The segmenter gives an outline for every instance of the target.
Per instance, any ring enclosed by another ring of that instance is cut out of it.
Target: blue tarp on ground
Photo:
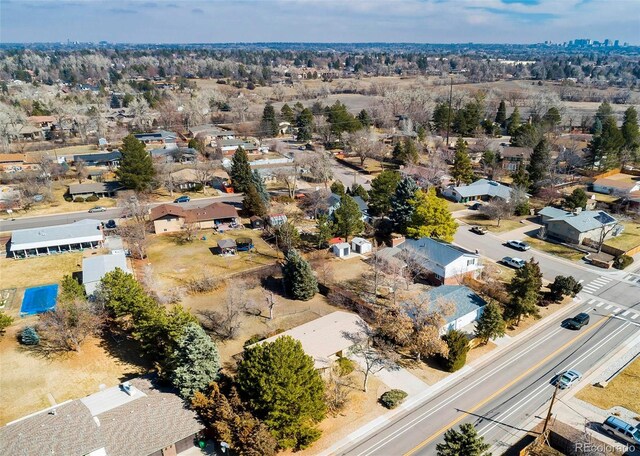
[[[20,313],[21,316],[33,315],[51,310],[55,308],[56,304],[58,288],[57,283],[52,285],[48,285],[26,289],[24,295],[22,302]]]

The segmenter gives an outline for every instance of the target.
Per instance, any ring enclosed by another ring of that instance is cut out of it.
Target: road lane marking
[[[630,312],[630,310],[628,310],[621,315],[623,316],[627,316]]]
[[[605,310],[608,310],[612,308],[614,306],[612,305],[608,305],[606,308],[605,306]]]
[[[616,313],[617,313],[621,311],[622,309],[619,307],[617,307],[611,312]]]
[[[595,305],[598,307],[600,307],[604,305],[604,304],[603,302],[599,302]]]
[[[571,368],[574,368],[581,362],[612,339],[629,327],[630,323],[626,322],[610,334],[596,345],[590,348],[574,360],[572,360],[557,371],[556,375],[566,371]],[[502,423],[498,422],[495,422],[491,426],[480,434],[483,435],[489,432]],[[492,419],[495,421],[496,417],[500,417],[502,421],[507,418],[518,410],[514,410],[513,412],[503,416],[499,414]],[[541,387],[551,386],[549,382],[544,382]],[[513,409],[513,406],[508,409],[505,413]],[[527,398],[532,395],[530,394],[525,397]],[[517,404],[522,403],[521,399]],[[536,391],[541,388],[539,386]]]
[[[440,402],[402,426],[389,435],[386,440],[392,440],[396,434],[400,435],[410,428],[413,424],[421,421],[435,412],[443,408],[451,402],[477,386],[501,370],[519,359],[563,330],[563,327],[558,327],[547,335],[537,340],[532,344],[527,346],[523,352],[518,354],[515,358],[505,361],[501,364],[493,369],[483,374],[468,385],[458,391],[451,397]],[[365,454],[370,450],[376,450],[379,446],[377,443],[358,454],[360,456]]]
[[[631,319],[634,320],[638,317],[638,314],[633,314],[635,315],[631,316]]]
[[[591,299],[586,303],[589,305],[595,302],[595,299]]]
[[[548,355],[533,366],[477,404],[467,411],[462,413],[461,416],[444,426],[412,449],[403,455],[408,456],[412,455],[417,451],[432,441],[448,429],[452,428],[470,414],[474,412],[518,382],[558,354],[586,335],[593,331],[601,325],[609,320],[609,318],[603,318],[583,332],[563,345],[555,351]]]

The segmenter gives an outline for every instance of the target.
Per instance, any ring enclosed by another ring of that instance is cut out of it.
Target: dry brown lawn
[[[472,226],[477,225],[486,227],[490,232],[500,233],[510,231],[521,227],[520,218],[502,219],[499,226],[497,226],[497,221],[487,219],[479,214],[475,214],[467,216],[458,219]]]
[[[149,245],[147,250],[148,260],[152,267],[155,277],[160,283],[161,289],[167,289],[177,286],[184,285],[187,280],[207,274],[216,277],[223,278],[238,272],[274,263],[276,259],[276,252],[260,236],[261,232],[245,229],[227,231],[222,234],[217,234],[209,230],[199,232],[192,243],[181,243],[179,233],[150,236]],[[221,239],[235,238],[248,237],[253,239],[255,251],[251,253],[247,252],[240,252],[234,256],[221,256],[217,254],[217,241]]]
[[[84,344],[80,353],[71,353],[59,357],[45,358],[20,346],[16,340],[16,335],[24,323],[20,322],[7,329],[6,334],[0,340],[0,358],[2,365],[0,372],[0,401],[3,405],[0,409],[0,425],[53,405],[50,401],[49,394],[58,403],[71,399],[79,398],[99,391],[99,385],[104,384],[109,387],[117,385],[125,378],[136,376],[146,371],[146,366],[138,364],[137,359],[127,359],[130,353],[135,353],[135,349],[126,347],[126,342],[122,342],[123,346],[112,347],[98,339],[91,339]],[[124,354],[124,359],[114,355],[114,351]]]
[[[610,239],[605,242],[608,245],[622,250],[627,251],[639,245],[640,245],[640,224],[636,222],[621,222],[625,229],[621,235]]]
[[[543,251],[552,255],[556,255],[571,261],[578,261],[586,254],[572,249],[563,245],[545,241],[534,237],[527,236],[526,241],[534,248]]]
[[[576,394],[577,398],[590,403],[604,410],[608,410],[615,406],[621,406],[634,412],[640,415],[640,394],[632,394],[633,391],[640,392],[640,359],[637,359],[630,364],[609,383],[606,388],[597,387],[592,385],[586,386]]]

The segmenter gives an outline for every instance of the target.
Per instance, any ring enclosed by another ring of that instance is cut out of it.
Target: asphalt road
[[[33,228],[58,225],[70,223],[85,219],[108,220],[113,219],[115,220],[120,218],[123,212],[121,208],[108,208],[103,212],[98,212],[90,213],[86,211],[67,213],[63,213],[31,217],[20,217],[13,220],[7,219],[0,221],[0,232],[6,232],[21,229]],[[215,202],[242,203],[242,195],[232,194],[215,197],[201,198],[185,203],[179,203],[186,208],[193,207],[200,207]],[[160,203],[152,203],[151,207],[157,206],[166,202]]]
[[[553,323],[539,330],[468,373],[459,380],[420,406],[402,415],[384,428],[341,450],[338,454],[354,456],[377,455],[436,455],[435,445],[443,440],[442,434],[448,429],[466,422],[472,422],[487,442],[493,446],[494,454],[498,454],[509,446],[506,441],[512,442],[526,433],[525,424],[531,425],[530,420],[541,421],[543,417],[535,417],[539,409],[547,404],[553,393],[554,387],[551,383],[557,373],[572,368],[585,374],[602,362],[619,346],[640,333],[640,326],[627,319],[610,318],[584,301],[568,315],[587,310],[592,315],[591,323],[580,331],[573,331],[560,327],[565,315],[554,317]],[[558,396],[561,401],[565,393],[561,391]]]

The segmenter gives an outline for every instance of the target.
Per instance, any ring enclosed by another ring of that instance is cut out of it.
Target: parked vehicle
[[[113,219],[109,220],[108,220],[105,225],[105,228],[110,229],[114,229],[116,228],[116,224],[115,220],[111,220]]]
[[[468,207],[471,210],[478,210],[482,207],[482,203],[477,202]]]
[[[586,313],[580,313],[574,317],[566,322],[565,326],[570,329],[576,330],[580,330],[584,326],[588,324],[590,320],[590,316]]]
[[[635,446],[640,445],[640,429],[639,429],[624,421],[614,416],[610,416],[603,422],[602,427],[609,435],[617,437]]]
[[[190,201],[190,197],[185,195],[179,197],[174,200],[174,203],[185,203]]]
[[[487,228],[482,226],[473,226],[470,231],[477,234],[482,235],[486,234],[487,230]]]
[[[515,240],[510,240],[506,242],[506,245],[517,250],[525,251],[530,249],[531,247],[529,244],[523,241]]]
[[[576,383],[582,378],[582,374],[575,370],[568,370],[558,375],[556,382],[559,388],[562,389],[568,389]]]
[[[92,208],[87,212],[91,213],[104,212],[106,211],[106,208],[101,206],[97,206]]]
[[[515,257],[507,257],[509,256],[502,258],[502,263],[503,263],[508,266],[512,267],[516,269],[519,269],[524,267],[526,263],[523,259]]]

